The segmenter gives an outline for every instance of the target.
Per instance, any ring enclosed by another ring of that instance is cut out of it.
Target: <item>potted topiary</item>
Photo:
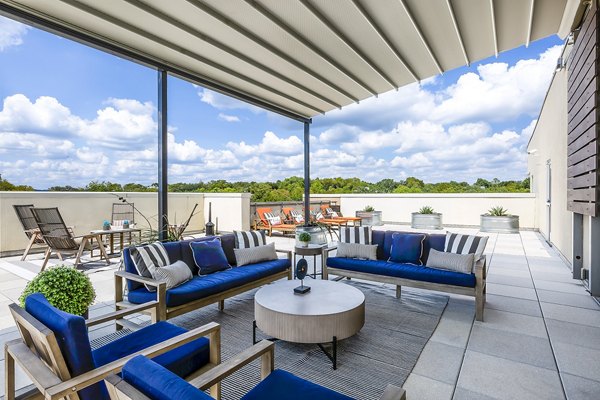
[[[356,217],[360,217],[362,220],[362,225],[375,226],[383,225],[382,218],[382,211],[376,211],[374,207],[367,205],[364,209],[355,213]]]
[[[411,227],[418,229],[443,229],[442,220],[442,213],[436,213],[431,206],[424,206],[417,212],[413,212],[411,219]]]
[[[501,206],[496,206],[489,209],[487,213],[481,215],[481,223],[480,230],[483,232],[506,233],[519,233],[519,216],[509,214],[507,209],[505,209]]]
[[[42,293],[51,305],[63,311],[68,313],[87,317],[88,309],[95,299],[96,294],[90,279],[83,272],[79,271],[72,267],[63,265],[53,267],[41,272],[32,280],[27,284],[19,299],[21,306],[25,308],[25,300],[30,294],[37,293]]]
[[[300,232],[297,237],[298,241],[302,243],[303,247],[308,247],[309,242],[311,241],[311,234],[305,231],[301,232]]]

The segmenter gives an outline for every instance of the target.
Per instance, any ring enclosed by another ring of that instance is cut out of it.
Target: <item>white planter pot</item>
[[[519,233],[519,216],[515,215],[501,216],[481,215],[480,229],[482,232],[499,233]]]
[[[417,229],[443,229],[442,220],[442,213],[422,214],[414,212],[411,219],[411,227]]]
[[[311,237],[309,244],[322,245],[327,245],[327,230],[318,226],[297,226],[295,233],[296,242],[296,246],[302,246],[302,247],[306,246],[307,242],[303,242],[299,241],[298,237],[300,233],[305,232],[310,233]]]
[[[362,218],[362,226],[378,226],[383,225],[382,218],[382,211],[374,211],[370,212],[362,211],[356,211],[355,216]]]

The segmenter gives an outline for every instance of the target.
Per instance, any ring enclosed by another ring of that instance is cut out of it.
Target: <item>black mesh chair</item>
[[[25,261],[26,258],[33,245],[46,245],[46,244],[41,234],[35,219],[31,210],[34,206],[33,204],[26,205],[13,205],[18,218],[29,241],[20,261]]]
[[[71,230],[66,226],[58,208],[54,207],[52,208],[32,208],[30,209],[34,217],[42,237],[48,247],[46,251],[44,261],[42,267],[43,271],[52,253],[56,253],[60,260],[63,260],[63,254],[76,254],[75,266],[80,264],[82,254],[84,250],[91,250],[98,247],[107,264],[110,264],[104,247],[98,234],[90,234],[79,236],[74,236]]]

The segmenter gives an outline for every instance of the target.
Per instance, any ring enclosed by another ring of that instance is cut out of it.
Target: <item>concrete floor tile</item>
[[[562,273],[551,272],[547,272],[532,270],[531,273],[534,279],[534,281],[539,280],[551,281],[558,282],[567,282],[572,279],[572,275],[568,272]]]
[[[539,279],[535,279],[535,285],[536,289],[547,290],[551,291],[567,293],[576,294],[589,296],[589,294],[584,287],[581,281],[577,280],[566,281],[564,282],[547,281]]]
[[[490,283],[506,285],[521,287],[529,288],[533,288],[533,282],[530,278],[526,278],[516,277],[498,274],[493,273],[495,272],[490,272],[487,277],[485,282]]]
[[[486,300],[485,309],[492,309],[533,316],[541,317],[542,315],[538,301],[536,301],[490,294],[486,294]],[[484,318],[485,320],[485,313]]]
[[[490,269],[488,273],[490,274],[506,276],[518,277],[520,278],[531,279],[531,275],[529,271],[530,270],[525,269],[521,270],[507,269]]]
[[[514,286],[492,283],[487,283],[487,293],[492,294],[518,298],[529,300],[538,300],[534,289],[530,288]]]
[[[412,399],[444,400],[450,400],[452,397],[454,386],[449,384],[445,383],[426,377],[411,373],[403,386],[407,393],[407,398]]]
[[[600,328],[584,325],[550,319],[546,319],[546,323],[550,338],[552,343],[559,342],[571,344],[575,344],[592,349],[600,350]]]
[[[494,398],[495,397],[486,396],[480,393],[474,392],[460,387],[456,387],[454,393],[453,400],[504,400],[504,397],[500,397]]]
[[[561,383],[557,372],[480,353],[467,350],[456,388],[461,388],[493,398],[510,399],[538,399],[543,400],[564,399]]]
[[[427,377],[450,384],[455,385],[462,362],[464,350],[460,348],[432,341],[429,341],[423,350],[412,372],[422,376]]]
[[[589,309],[594,310],[600,310],[600,308],[598,305],[590,295],[583,295],[543,290],[539,289],[537,292],[540,302],[544,302],[571,306]]]
[[[547,335],[543,319],[542,318],[491,309],[485,310],[484,322],[475,321],[475,326],[483,326],[488,328],[501,330],[532,336],[543,338],[547,338]]]
[[[465,349],[471,329],[474,317],[474,310],[471,308],[463,306],[453,306],[449,304],[443,314],[437,327],[430,340]]]
[[[550,319],[568,322],[600,328],[600,310],[593,310],[557,304],[541,302],[540,304],[545,318]]]
[[[600,399],[600,382],[587,379],[564,373],[561,373],[565,391],[569,400],[581,400]]]
[[[600,350],[591,349],[566,343],[556,342],[552,342],[560,373],[566,373],[600,382]]]
[[[549,340],[545,338],[540,338],[511,332],[488,328],[484,325],[474,325],[468,344],[468,350],[475,351],[486,354],[503,358],[552,370],[557,370]]]

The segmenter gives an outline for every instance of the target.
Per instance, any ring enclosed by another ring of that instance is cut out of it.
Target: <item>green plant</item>
[[[488,211],[488,215],[493,216],[508,216],[508,210],[503,208],[502,206],[497,206],[490,208]]]
[[[434,207],[428,206],[424,206],[417,212],[420,214],[434,214],[435,212],[433,208]]]
[[[311,238],[311,237],[310,233],[306,232],[301,232],[298,236],[298,240],[301,242],[310,242]]]
[[[96,296],[95,291],[89,278],[83,272],[79,271],[72,267],[61,265],[43,271],[27,284],[19,299],[21,306],[24,307],[26,298],[31,294],[36,293],[42,293],[51,305],[65,312],[77,315],[84,315],[89,307],[93,302]]]
[[[364,207],[363,211],[366,212],[371,212],[375,211],[375,208],[369,205],[368,205]]]

